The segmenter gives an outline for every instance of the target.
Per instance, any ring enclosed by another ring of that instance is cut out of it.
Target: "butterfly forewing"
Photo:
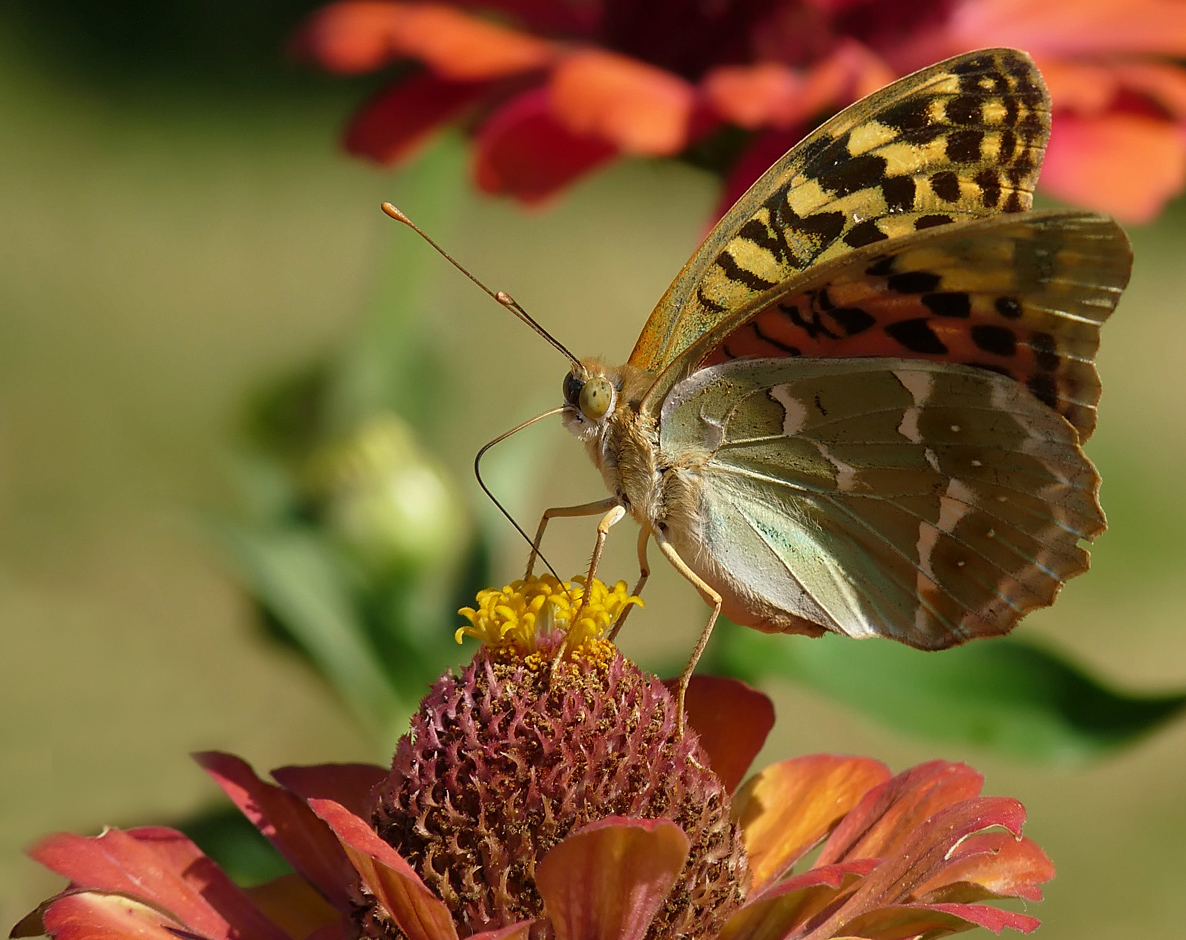
[[[942,363],[881,359],[832,362],[786,359],[739,361],[704,369],[675,388],[663,408],[660,446],[664,453],[699,465],[699,529],[670,532],[673,542],[736,598],[726,612],[741,622],[767,629],[812,632],[811,624],[855,636],[880,634],[923,648],[940,648],[1010,629],[1026,611],[1050,604],[1064,581],[1086,569],[1088,558],[1078,542],[1098,534],[1105,524],[1096,499],[1099,478],[1078,449],[1075,431],[1018,384],[987,371]]]
[[[680,273],[649,318],[628,362],[656,374],[671,364],[695,340],[758,296],[815,264],[880,240],[972,217],[1028,209],[1049,129],[1049,102],[1040,77],[1028,56],[1013,49],[992,49],[961,56],[911,75],[847,108],[802,141],[763,175],[723,218]]]
[[[1085,441],[1094,428],[1100,386],[1093,360],[1099,344],[1099,327],[1115,307],[1130,275],[1131,251],[1123,231],[1109,218],[1079,212],[1048,212],[975,220],[908,235],[855,252],[816,268],[787,286],[787,294],[755,304],[760,309],[716,343],[712,332],[696,345],[711,347],[697,365],[706,366],[734,359],[786,356],[920,358],[976,365],[1019,380],[1040,400],[1070,420]]]

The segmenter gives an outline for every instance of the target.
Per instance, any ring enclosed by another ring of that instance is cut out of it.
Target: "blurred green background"
[[[196,748],[231,749],[263,769],[285,763],[387,759],[297,657],[265,640],[203,520],[211,512],[235,512],[232,460],[247,400],[267,384],[340,349],[366,314],[402,297],[394,263],[414,251],[412,235],[377,211],[390,198],[416,218],[435,218],[442,198],[412,170],[388,174],[342,156],[335,145],[346,115],[375,81],[327,79],[286,63],[282,39],[314,3],[289,0],[88,3],[9,1],[0,10],[0,612],[5,668],[0,698],[0,919],[9,925],[59,885],[19,853],[40,832],[176,820],[212,801],[215,789],[185,755]],[[1071,583],[1055,608],[1030,617],[1018,633],[1041,639],[1128,690],[1153,692],[1186,687],[1186,637],[1181,606],[1186,568],[1186,504],[1180,490],[1186,455],[1186,320],[1179,309],[1186,292],[1186,205],[1178,203],[1156,225],[1132,232],[1137,258],[1133,284],[1106,332],[1099,360],[1106,393],[1089,453],[1101,468],[1110,529],[1095,547],[1092,573]],[[1038,912],[1046,940],[1180,935],[1186,919],[1186,721],[1179,721],[1118,755],[1075,769],[1029,765],[980,750],[906,738],[789,682],[772,686],[780,720],[762,761],[823,749],[876,755],[897,769],[934,756],[968,760],[987,774],[987,791],[1019,796],[1031,812],[1027,831],[1052,855],[1059,872]],[[507,290],[578,353],[623,360],[652,305],[696,243],[716,196],[713,177],[673,163],[620,162],[536,214],[472,194],[460,140],[445,138],[429,156],[450,166],[451,221],[433,234],[493,287]],[[475,450],[494,435],[557,401],[565,362],[439,260],[422,254],[429,286],[418,299],[418,328],[438,349],[423,435],[477,513],[488,512],[468,471]],[[527,431],[513,506],[528,527],[542,506],[599,498],[601,483],[559,423]],[[704,618],[700,600],[671,570],[657,564],[644,612],[634,615],[621,645],[640,658],[685,655]],[[580,570],[592,541],[588,520],[555,522],[549,552],[562,574]],[[605,575],[632,577],[634,533],[613,538]],[[504,525],[495,580],[517,577],[524,551]]]

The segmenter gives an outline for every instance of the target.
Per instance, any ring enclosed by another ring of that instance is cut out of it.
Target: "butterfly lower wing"
[[[1102,532],[1105,522],[1097,501],[1098,475],[1079,449],[1075,429],[1016,383],[987,371],[927,361],[854,359],[836,362],[785,359],[732,362],[706,369],[674,388],[662,410],[659,445],[666,459],[686,470],[697,505],[687,524],[675,524],[667,535],[695,569],[735,603],[726,606],[729,616],[762,629],[809,632],[820,627],[855,636],[887,635],[916,647],[934,649],[1009,631],[1027,611],[1050,604],[1065,581],[1086,569],[1089,558],[1079,543]]]
[[[979,219],[914,234],[863,249],[808,272],[785,293],[760,308],[718,342],[719,331],[704,338],[696,348],[710,347],[698,364],[705,366],[736,359],[793,356],[840,358],[885,356],[956,362],[988,369],[1015,379],[1072,423],[1085,441],[1094,429],[1101,385],[1094,364],[1101,324],[1112,313],[1131,272],[1132,254],[1126,236],[1112,219],[1092,214],[1065,211],[1036,213]]]
[[[1049,101],[1040,76],[1029,57],[1014,49],[988,49],[955,57],[901,79],[847,108],[811,134],[769,169],[724,216],[677,277],[650,316],[629,359],[631,365],[656,374],[672,364],[697,339],[771,287],[788,280],[811,265],[882,239],[966,218],[1029,209],[1049,129]]]

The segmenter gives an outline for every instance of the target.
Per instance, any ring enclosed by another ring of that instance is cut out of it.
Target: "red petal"
[[[733,798],[732,815],[742,828],[753,880],[752,892],[759,892],[786,871],[858,803],[866,792],[890,776],[884,764],[869,759],[828,755],[815,755],[785,761],[767,768],[748,781]]]
[[[272,771],[271,776],[284,787],[306,801],[314,798],[334,800],[357,815],[365,817],[371,812],[371,790],[390,774],[388,769],[378,765],[356,763],[300,766],[285,766]]]
[[[215,940],[234,936],[246,940],[288,940],[287,936],[263,914],[217,865],[184,835],[171,829],[152,827],[127,831],[111,829],[93,838],[64,833],[49,836],[33,847],[29,853],[34,859],[84,889],[120,893],[166,910],[184,926]],[[49,910],[45,921],[49,927]]]
[[[1059,4],[1036,3],[1031,0],[980,0],[958,6],[948,28],[953,37],[968,49],[999,45],[1018,47],[1033,53],[1048,53],[1064,55],[1106,55],[1121,52],[1165,55],[1178,57],[1186,55],[1186,6],[1174,0],[1076,0],[1073,17]]]
[[[953,855],[954,861],[935,878],[917,887],[916,896],[927,902],[969,902],[986,898],[1019,897],[1033,901],[1040,901],[1043,893],[1038,886],[1054,877],[1054,866],[1043,850],[1028,838],[1017,839],[1008,833],[990,832],[971,836],[964,840]]]
[[[466,14],[444,4],[384,2],[368,0],[347,0],[317,10],[294,40],[293,47],[296,54],[311,58],[329,70],[344,72],[369,71],[397,58],[410,58],[422,62],[443,78],[468,81],[504,77],[543,67],[557,54],[553,46],[545,40]]]
[[[392,165],[407,157],[441,125],[447,123],[467,110],[493,87],[487,82],[452,82],[423,73],[406,79],[384,90],[361,108],[351,121],[344,137],[344,146],[348,152],[387,165]]]
[[[574,133],[552,116],[546,91],[538,89],[517,96],[494,113],[478,131],[475,141],[474,173],[478,186],[487,193],[513,196],[527,203],[537,203],[551,197],[595,167],[615,157],[618,150],[601,139]]]
[[[235,804],[301,875],[308,879],[334,906],[343,911],[351,911],[350,887],[355,881],[354,870],[334,836],[301,799],[285,790],[260,780],[246,762],[232,755],[216,752],[203,752],[193,756]]]
[[[550,85],[552,107],[556,116],[575,134],[598,137],[629,153],[650,156],[672,156],[688,144],[696,97],[694,87],[673,73],[625,56],[601,50],[587,49],[567,55],[553,68]]]
[[[313,799],[309,805],[333,830],[365,885],[386,909],[409,940],[456,940],[457,936],[449,910],[427,887],[403,858],[380,838],[366,823],[332,800]]]
[[[710,765],[729,793],[734,791],[763,745],[774,723],[774,705],[766,695],[737,680],[718,677],[693,675],[685,697],[687,721],[698,736],[700,744],[708,756]],[[663,683],[673,691],[679,681],[672,679]]]
[[[843,934],[873,940],[897,940],[922,936],[935,937],[980,926],[999,934],[1006,927],[1028,934],[1041,925],[1037,918],[981,905],[895,905],[882,908],[847,923],[841,929]],[[814,932],[807,937],[824,939],[835,934]]]
[[[1047,150],[1040,182],[1043,190],[1061,200],[1112,214],[1125,222],[1140,223],[1151,221],[1170,198],[1180,192],[1186,183],[1186,133],[1181,125],[1146,115],[1114,113],[1094,117],[1083,117],[1059,112],[1055,114],[1050,144]]]
[[[670,891],[687,858],[690,844],[680,827],[669,820],[649,820],[607,817],[572,834],[545,855],[536,867],[535,879],[558,940],[641,940]]]
[[[310,883],[298,874],[291,874],[254,886],[243,889],[254,904],[291,937],[301,940],[308,937],[315,931],[331,925],[340,925],[342,921],[341,913],[327,902]]]
[[[49,905],[44,914],[45,932],[57,940],[177,940],[177,936],[168,929],[183,930],[185,925],[168,917],[158,909],[122,895],[86,892],[65,895]]]
[[[883,857],[897,851],[929,817],[944,808],[978,795],[984,779],[968,765],[935,761],[911,768],[867,793],[858,805],[836,829],[821,852],[816,864],[823,865],[859,857]]]

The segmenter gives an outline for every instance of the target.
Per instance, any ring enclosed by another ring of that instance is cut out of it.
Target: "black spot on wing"
[[[886,239],[888,236],[880,230],[875,219],[869,219],[856,225],[844,235],[843,241],[853,248],[857,248]]]
[[[970,300],[968,294],[961,292],[939,292],[922,295],[920,302],[938,316],[957,318],[969,318],[971,313]]]
[[[886,281],[886,285],[889,290],[903,294],[922,294],[937,290],[942,280],[940,275],[926,271],[908,271],[889,276]]]
[[[947,137],[945,143],[946,156],[955,163],[973,163],[980,159],[983,132],[978,129],[963,128],[952,131]]]
[[[886,333],[907,350],[921,354],[944,354],[949,351],[931,328],[926,318],[917,318],[893,323],[884,328]]]
[[[1020,303],[1016,298],[1004,296],[997,298],[994,302],[994,307],[997,313],[1008,319],[1019,319],[1023,313]]]
[[[914,226],[916,231],[939,226],[951,224],[954,222],[954,218],[946,214],[935,213],[921,216],[915,221]]]
[[[878,259],[866,268],[865,272],[868,276],[875,277],[885,276],[893,273],[896,259],[892,254]]]
[[[976,324],[971,327],[970,333],[973,343],[982,350],[999,356],[1008,357],[1015,355],[1017,342],[1014,332],[1010,328],[989,324]]]
[[[954,124],[969,125],[983,124],[982,101],[978,96],[968,95],[961,95],[953,98],[948,101],[945,108],[945,117]]]
[[[1045,371],[1054,371],[1058,369],[1060,364],[1060,358],[1057,352],[1057,345],[1052,335],[1045,332],[1036,332],[1030,337],[1029,344],[1035,356],[1035,361],[1039,368]]]
[[[880,185],[884,178],[887,162],[885,158],[874,154],[865,154],[855,157],[850,156],[819,174],[816,179],[822,187],[842,197],[858,191]]]
[[[930,181],[933,190],[937,196],[947,202],[956,203],[960,198],[960,186],[959,179],[956,173],[952,171],[942,171],[931,176]]]
[[[1002,188],[997,171],[992,169],[984,169],[974,177],[974,181],[979,187],[981,191],[981,201],[986,208],[995,208],[1000,201]]]
[[[845,307],[832,310],[828,313],[841,327],[847,335],[851,336],[864,331],[875,325],[877,321],[875,317],[863,309],[855,307]]]
[[[906,176],[897,176],[886,179],[882,186],[882,190],[888,210],[892,212],[905,212],[913,208],[916,190],[916,186],[912,177]]]
[[[1047,373],[1035,373],[1026,379],[1026,386],[1036,398],[1052,408],[1056,408],[1058,401],[1057,385],[1053,376]]]
[[[765,333],[757,321],[751,321],[750,326],[752,330],[758,339],[774,347],[790,357],[797,357],[801,355],[801,350]]]
[[[729,279],[740,283],[749,289],[755,291],[763,291],[776,286],[777,282],[768,280],[753,272],[740,266],[727,250],[721,252],[716,259],[716,263]]]

